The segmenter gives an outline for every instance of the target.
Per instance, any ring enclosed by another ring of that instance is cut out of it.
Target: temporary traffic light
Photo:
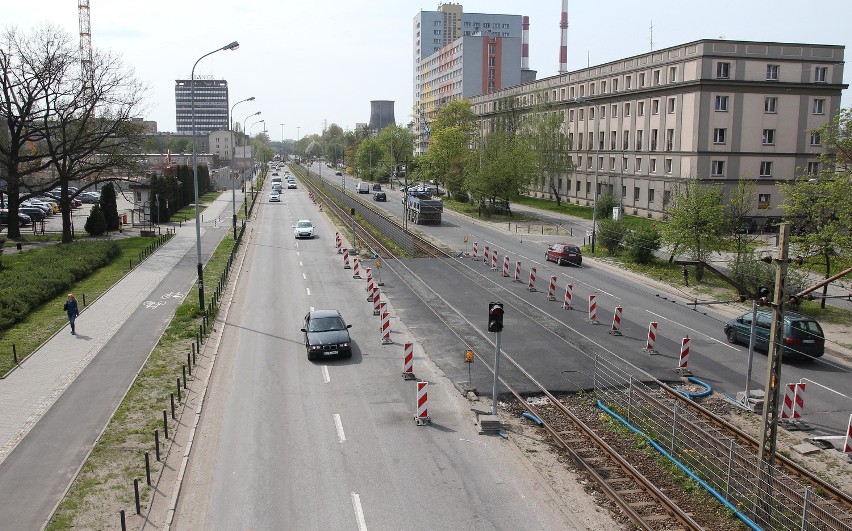
[[[501,332],[503,328],[503,317],[504,315],[503,304],[498,302],[489,302],[488,329],[489,332]]]

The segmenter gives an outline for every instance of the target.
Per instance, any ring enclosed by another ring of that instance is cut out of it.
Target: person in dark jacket
[[[76,318],[79,314],[78,303],[74,295],[69,293],[66,301],[64,304],[64,309],[67,313],[69,321],[71,328],[71,334],[76,336],[75,323]]]

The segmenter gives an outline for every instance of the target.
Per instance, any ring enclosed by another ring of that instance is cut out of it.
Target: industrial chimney
[[[522,47],[521,54],[521,69],[525,70],[529,69],[529,16],[522,16],[522,36],[521,43]]]
[[[377,133],[387,126],[395,123],[394,110],[394,101],[384,100],[373,100],[371,103],[371,114],[369,122],[370,128]]]
[[[562,74],[567,73],[567,53],[568,21],[568,0],[562,0],[561,16],[560,21],[560,32],[561,34],[559,56],[559,73]]]

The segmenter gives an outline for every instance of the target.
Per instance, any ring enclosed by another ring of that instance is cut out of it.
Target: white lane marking
[[[306,291],[308,296],[310,296],[311,292],[310,294],[310,288],[307,288],[306,286]]]
[[[679,322],[656,313],[646,309],[646,312],[659,318],[659,319],[666,320],[702,336],[706,337],[705,338],[736,351],[740,350],[739,348],[717,339],[693,328],[687,326]]]
[[[327,365],[321,365],[321,370],[323,378],[323,382],[325,383],[329,383],[330,381],[330,376]]]
[[[343,428],[341,419],[339,414],[333,414],[333,417],[338,437],[340,443],[342,443],[346,440]]]
[[[615,295],[604,290],[599,287],[580,280],[571,275],[564,275],[571,279],[573,284],[584,285],[597,293],[606,295],[617,300],[622,300],[621,297]],[[542,263],[535,259],[523,255],[519,255],[519,258],[521,258],[544,268],[549,268],[549,262]]]
[[[297,256],[300,256],[300,252],[298,251],[296,252]],[[298,243],[295,244],[298,246]],[[301,266],[301,261],[300,264]]]
[[[301,260],[299,262],[300,267],[303,267],[303,264]]]
[[[309,306],[309,311],[314,311],[314,307],[312,305],[310,308]]]
[[[367,528],[363,511],[360,500],[360,497],[357,493],[353,492],[351,493],[353,506],[355,511],[359,531],[367,531]]]
[[[303,280],[306,280],[306,275],[307,274],[303,273]]]

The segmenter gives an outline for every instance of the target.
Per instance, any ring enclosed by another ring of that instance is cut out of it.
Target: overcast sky
[[[437,10],[438,3],[407,0],[258,0],[242,2],[231,0],[91,0],[92,46],[119,54],[150,89],[144,118],[156,121],[160,131],[175,131],[174,80],[189,77],[194,62],[203,55],[236,39],[241,45],[237,51],[216,53],[200,62],[195,73],[228,80],[231,104],[254,95],[257,100],[237,105],[234,114],[237,122],[259,110],[263,119],[272,140],[284,139],[322,131],[324,121],[352,129],[355,123],[369,121],[370,100],[394,100],[397,124],[411,121],[413,56],[412,19],[421,10]],[[582,2],[569,0],[568,68],[572,70],[650,51],[652,20],[654,50],[704,38],[835,44],[845,46],[850,54],[852,4],[851,0],[826,0],[817,4],[789,0],[641,1]],[[557,74],[558,64],[560,0],[462,0],[464,11],[530,15],[530,68],[537,70],[539,79]],[[37,0],[33,2],[3,0],[1,24],[28,31],[44,21],[63,27],[76,38],[79,33],[77,0]],[[852,105],[848,89],[843,96],[843,107]],[[850,83],[852,68],[846,68],[845,83]],[[257,124],[251,132],[258,133],[263,124]]]

